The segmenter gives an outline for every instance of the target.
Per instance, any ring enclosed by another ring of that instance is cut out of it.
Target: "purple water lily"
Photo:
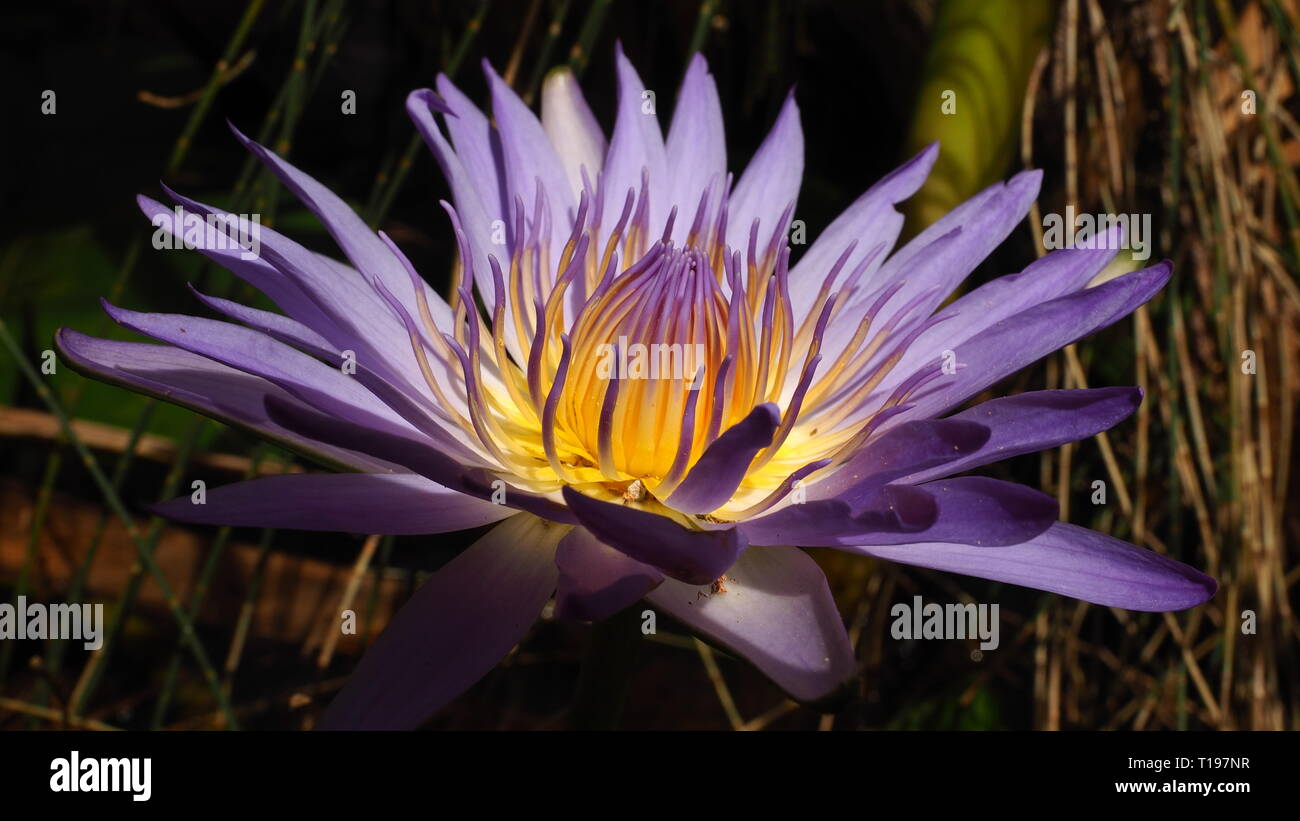
[[[540,120],[488,66],[492,120],[446,79],[408,96],[407,108],[450,183],[455,205],[445,203],[460,253],[449,301],[430,290],[397,246],[318,182],[251,140],[238,136],[322,221],[352,265],[314,253],[266,228],[255,259],[238,247],[200,249],[269,297],[284,313],[268,312],[198,293],[199,300],[229,321],[105,308],[118,323],[167,345],[102,340],[64,329],[57,336],[61,353],[89,375],[182,404],[351,472],[270,476],[215,489],[200,506],[183,497],[157,511],[178,521],[384,534],[427,534],[497,524],[425,583],[375,643],[321,721],[327,727],[414,727],[485,674],[521,639],[553,595],[560,618],[601,620],[642,599],[749,660],[798,700],[823,698],[856,673],[853,652],[821,569],[800,547],[818,546],[1045,590],[1107,606],[1152,611],[1187,609],[1212,597],[1217,584],[1193,568],[1099,533],[1061,522],[1054,499],[1034,489],[963,473],[989,463],[1087,438],[1126,419],[1143,398],[1139,387],[1028,392],[944,414],[1015,371],[1127,315],[1158,292],[1172,273],[1167,262],[1088,287],[1114,252],[1064,249],[939,307],[1023,217],[1036,197],[1041,174],[1029,171],[983,191],[895,250],[903,219],[895,206],[918,190],[938,155],[933,145],[866,191],[792,264],[786,239],[802,177],[803,136],[793,95],[738,182],[728,176],[719,96],[703,58],[696,56],[685,75],[666,140],[633,66],[618,52],[618,116],[608,143],[570,73],[548,77]],[[168,191],[184,214],[221,216],[224,212]],[[171,214],[171,207],[140,197],[145,215]]]

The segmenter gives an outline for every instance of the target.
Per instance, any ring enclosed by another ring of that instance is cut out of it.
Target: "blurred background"
[[[157,253],[134,195],[161,196],[157,181],[235,212],[250,212],[314,249],[340,256],[317,221],[252,162],[224,125],[228,119],[331,187],[402,246],[434,286],[445,289],[455,250],[439,200],[450,194],[402,109],[405,95],[445,71],[477,101],[487,97],[479,61],[486,58],[532,103],[547,68],[568,64],[606,130],[613,126],[613,45],[620,40],[658,102],[664,125],[689,55],[702,50],[720,87],[732,171],[741,171],[794,86],[809,149],[797,213],[812,237],[867,187],[925,144],[940,139],[943,152],[930,182],[907,206],[911,234],[981,188],[1026,166],[1046,171],[1037,208],[967,284],[1020,270],[1042,252],[1043,214],[1150,214],[1152,258],[1175,261],[1172,285],[1134,316],[1016,376],[994,391],[1137,384],[1147,391],[1140,413],[1103,437],[994,466],[990,472],[1058,495],[1063,517],[1175,557],[1220,579],[1217,598],[1184,614],[1118,611],[995,583],[812,551],[827,571],[863,667],[853,693],[819,711],[795,704],[744,662],[698,641],[666,619],[636,647],[619,727],[645,729],[1296,729],[1300,687],[1296,583],[1300,580],[1300,520],[1295,433],[1300,385],[1300,105],[1300,9],[1294,0],[808,0],[379,0],[299,0],[131,3],[42,1],[0,9],[0,87],[6,110],[0,150],[0,600],[104,601],[108,624],[103,648],[87,653],[78,642],[0,641],[0,728],[309,728],[396,607],[478,534],[405,538],[177,526],[150,518],[142,505],[254,475],[314,468],[288,454],[194,413],[83,378],[61,363],[41,371],[58,326],[127,339],[99,310],[99,296],[137,310],[206,313],[184,285],[248,301],[245,285],[193,253]],[[544,618],[500,666],[427,725],[438,729],[544,729],[569,727],[576,692],[596,685],[582,673],[593,630]],[[889,638],[890,606],[912,600],[999,602],[1002,646],[980,656],[974,642],[908,642]],[[358,635],[337,634],[341,609],[357,611]],[[146,552],[174,595],[168,598],[140,554]],[[355,92],[355,116],[340,112],[344,92]]]

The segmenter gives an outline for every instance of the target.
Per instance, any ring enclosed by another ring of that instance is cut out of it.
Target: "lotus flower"
[[[1090,437],[1128,418],[1143,397],[1138,387],[1026,392],[944,415],[1006,376],[1132,312],[1158,292],[1172,273],[1166,262],[1088,287],[1114,252],[1062,249],[939,307],[1023,217],[1038,194],[1040,172],[1026,172],[986,189],[895,250],[903,219],[894,207],[919,189],[938,153],[933,145],[866,191],[792,262],[787,237],[802,177],[804,139],[793,95],[737,182],[728,175],[719,97],[703,57],[689,63],[665,140],[637,73],[619,50],[617,119],[608,143],[570,73],[548,76],[539,120],[488,65],[492,120],[445,78],[409,96],[406,107],[450,183],[454,204],[444,203],[460,253],[449,301],[428,287],[390,237],[371,231],[337,195],[263,147],[235,133],[323,222],[351,265],[319,255],[265,228],[259,256],[211,246],[201,251],[267,295],[283,314],[196,294],[207,307],[233,321],[105,308],[116,322],[167,345],[102,340],[61,329],[61,353],[88,374],[195,409],[350,472],[272,476],[213,489],[202,506],[185,497],[157,507],[167,517],[190,522],[390,534],[440,533],[496,524],[424,584],[374,644],[322,720],[323,727],[414,727],[483,676],[521,639],[553,595],[560,618],[600,620],[641,600],[744,657],[798,700],[822,699],[855,674],[854,655],[821,569],[801,547],[817,546],[1044,590],[1107,606],[1152,611],[1186,609],[1212,597],[1216,582],[1190,567],[1102,534],[1059,521],[1054,499],[1027,487],[963,473],[983,465]],[[223,212],[168,191],[185,215]],[[140,205],[150,218],[173,209],[141,196]]]

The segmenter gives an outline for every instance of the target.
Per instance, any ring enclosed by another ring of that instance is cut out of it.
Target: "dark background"
[[[453,80],[474,100],[486,100],[481,58],[502,71],[520,48],[516,90],[528,92],[539,67],[572,62],[598,121],[613,128],[615,42],[619,40],[657,101],[664,128],[693,42],[701,43],[723,100],[730,170],[739,174],[794,86],[807,145],[798,213],[812,238],[844,207],[925,141],[956,145],[961,134],[931,133],[916,117],[927,83],[994,72],[1012,91],[962,97],[962,114],[1008,139],[971,173],[948,178],[963,197],[1021,167],[1020,128],[1032,122],[1032,164],[1046,168],[1043,208],[1060,210],[1066,187],[1066,139],[1078,140],[1077,205],[1152,214],[1161,236],[1154,257],[1173,256],[1181,278],[1152,308],[1161,367],[1138,370],[1133,326],[1126,321],[1079,347],[1092,386],[1147,382],[1151,439],[1142,447],[1130,422],[1112,441],[1148,522],[1145,544],[1212,572],[1228,585],[1213,606],[1170,624],[1159,616],[1118,614],[1018,588],[819,554],[848,622],[862,624],[860,685],[826,713],[784,705],[779,690],[742,662],[717,653],[719,688],[704,653],[671,624],[641,648],[623,727],[724,728],[744,720],[776,728],[1243,728],[1292,726],[1298,682],[1295,655],[1296,516],[1278,505],[1254,532],[1244,528],[1240,418],[1232,414],[1229,372],[1241,347],[1276,343],[1267,404],[1248,410],[1271,423],[1272,438],[1249,452],[1280,472],[1297,462],[1282,433],[1294,426],[1300,356],[1289,292],[1266,277],[1248,282],[1242,304],[1247,327],[1272,330],[1267,340],[1239,341],[1230,329],[1229,278],[1212,208],[1214,176],[1199,165],[1206,124],[1192,119],[1199,80],[1228,111],[1243,85],[1214,5],[1206,2],[903,2],[498,0],[349,2],[329,28],[338,46],[322,64],[324,37],[307,56],[306,81],[287,104],[305,12],[332,4],[267,1],[237,53],[247,65],[215,94],[180,164],[167,164],[203,89],[248,6],[241,2],[10,2],[0,9],[0,156],[0,315],[35,358],[58,326],[111,335],[96,300],[120,287],[117,303],[139,310],[203,312],[184,286],[190,280],[218,293],[236,285],[192,254],[153,253],[135,195],[162,197],[159,180],[194,198],[225,206],[248,160],[224,120],[255,136],[270,111],[281,112],[269,143],[391,233],[435,287],[444,288],[455,247],[439,201],[449,191],[422,145],[402,185],[391,182],[414,131],[403,110],[405,96],[454,62]],[[338,594],[310,601],[292,568],[348,570],[362,541],[356,536],[284,532],[259,551],[259,532],[234,532],[197,619],[205,645],[219,665],[229,657],[243,611],[260,614],[227,675],[244,727],[308,727],[360,649],[346,642],[325,669],[316,668],[310,639],[267,627],[303,609],[329,614]],[[0,436],[0,590],[55,598],[103,512],[98,490],[66,444],[7,415]],[[562,728],[589,639],[589,627],[544,621],[508,661],[432,722],[434,727]],[[85,717],[122,727],[146,728],[176,645],[175,626],[146,581],[138,602],[113,587],[130,560],[118,522],[107,516],[104,553],[93,567],[88,590],[131,613]],[[146,430],[196,459],[125,458],[120,447],[94,448],[106,470],[123,465],[121,496],[140,523],[172,473],[220,484],[240,477],[199,456],[254,453],[252,439],[214,423],[196,431],[194,413],[161,404],[151,411]],[[1003,605],[1003,651],[976,662],[962,643],[887,641],[888,605],[916,594],[944,602],[966,595]],[[0,695],[56,710],[40,715],[0,702],[0,728],[64,726],[58,708],[77,684],[85,658],[79,649],[57,673],[30,667],[41,646],[0,647]],[[1087,505],[1091,479],[1108,476],[1096,444],[1084,443],[1069,458],[1025,456],[994,471],[1074,500],[1074,521],[1133,539],[1130,517]],[[1273,249],[1293,282],[1297,265],[1283,229],[1278,188],[1260,188],[1260,175],[1285,174],[1244,128],[1229,134],[1254,217],[1250,241]],[[472,539],[473,533],[385,544],[373,567],[394,587],[379,597],[378,614]],[[1293,21],[1294,3],[1230,3],[1246,44],[1270,56],[1256,71],[1281,83],[1297,70],[1295,27],[1275,27],[1274,9]],[[74,416],[126,431],[139,419],[147,400],[61,369],[49,382]],[[309,246],[338,255],[320,225],[288,195],[253,174],[249,186],[273,226]],[[185,655],[167,726],[218,726],[210,699]],[[1026,223],[979,268],[970,282],[1020,270],[1035,257],[1034,226]],[[0,354],[0,409],[44,413],[43,400],[10,362]],[[159,557],[213,549],[214,528],[165,527]],[[1185,421],[1199,390],[1208,457],[1190,481],[1180,465],[1193,434]],[[1118,125],[1104,124],[1101,70],[1114,56],[1126,101]],[[1055,357],[997,392],[1073,385]],[[1238,616],[1225,608],[1264,607],[1265,636],[1224,644]],[[962,40],[938,22],[964,12],[995,48],[961,53]],[[1198,76],[1165,23],[1183,14],[1202,60]],[[1211,560],[1189,482],[1201,488],[1219,545]],[[1041,52],[1045,62],[1023,123],[1028,67]],[[566,9],[549,61],[540,60],[547,24]],[[1186,364],[1178,356],[1174,323],[1183,321],[1193,340]],[[1111,139],[1117,139],[1124,186],[1110,189]],[[177,589],[191,590],[198,561],[176,565]],[[1079,100],[1076,134],[1063,123],[1064,98]],[[1041,11],[1043,31],[1025,34],[1017,17]],[[193,100],[173,108],[145,103],[139,93]],[[356,91],[357,115],[340,114],[342,91]],[[39,111],[44,89],[57,91],[57,115]],[[1217,713],[1205,705],[1198,678],[1216,693]],[[1076,60],[1077,87],[1067,87],[1066,55]],[[1295,113],[1294,82],[1277,99]],[[303,561],[276,575],[277,557]],[[588,62],[570,51],[589,42]]]

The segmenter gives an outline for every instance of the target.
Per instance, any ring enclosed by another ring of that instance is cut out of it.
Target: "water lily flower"
[[[256,259],[239,247],[200,250],[267,295],[282,314],[195,292],[201,303],[231,321],[104,307],[117,323],[166,344],[108,341],[61,329],[61,354],[89,375],[196,409],[348,472],[270,476],[210,490],[202,506],[183,496],[156,511],[185,522],[391,534],[433,534],[494,525],[426,582],[378,638],[321,721],[325,727],[413,727],[469,687],[517,644],[553,596],[558,617],[599,621],[641,600],[744,657],[798,700],[825,698],[856,673],[855,657],[821,569],[803,548],[816,546],[1049,591],[1106,606],[1151,611],[1188,609],[1215,594],[1213,579],[1167,557],[1062,521],[1054,499],[1034,489],[966,473],[985,464],[1091,437],[1129,417],[1143,397],[1139,387],[1034,391],[951,411],[1019,369],[1124,317],[1157,293],[1172,273],[1166,262],[1089,287],[1114,251],[1063,249],[943,304],[1025,215],[1039,192],[1040,173],[1026,172],[986,189],[896,249],[903,219],[895,206],[920,188],[938,153],[933,145],[870,188],[793,260],[787,240],[803,170],[804,138],[793,94],[739,179],[729,176],[719,95],[702,56],[692,59],[665,138],[638,74],[619,50],[617,119],[608,140],[567,71],[547,78],[540,120],[487,64],[491,119],[445,77],[408,97],[407,108],[451,187],[447,211],[460,254],[448,300],[431,290],[389,236],[371,231],[340,198],[269,150],[235,133],[323,223],[351,264],[318,254],[265,227]],[[168,190],[184,213],[204,217],[225,212]],[[141,196],[139,205],[152,220],[174,208]]]

